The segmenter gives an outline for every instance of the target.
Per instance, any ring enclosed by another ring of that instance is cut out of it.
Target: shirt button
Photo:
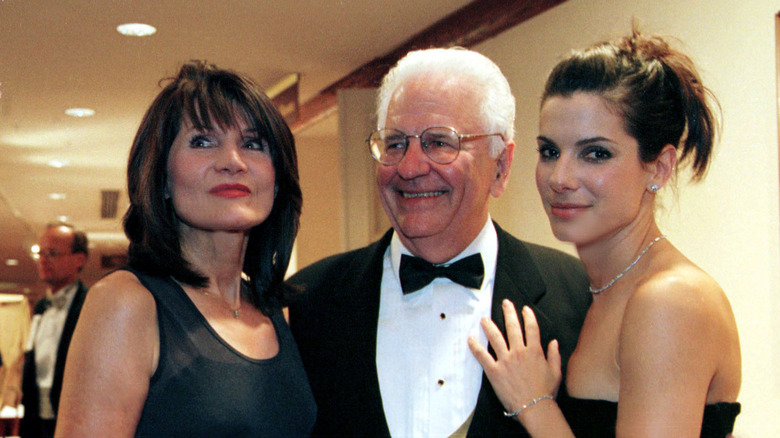
[[[438,386],[443,386],[445,383],[446,382],[442,379],[439,379],[437,382]]]
[[[445,313],[441,313],[440,316],[440,317],[442,320],[446,319],[446,315]]]

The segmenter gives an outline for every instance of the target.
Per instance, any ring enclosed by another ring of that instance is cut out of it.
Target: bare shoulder
[[[723,290],[711,276],[689,261],[682,259],[662,269],[647,274],[639,284],[628,301],[624,317],[624,325],[631,323],[673,326],[678,329],[682,327],[715,327],[730,323],[733,319],[731,307]]]
[[[621,400],[627,397],[638,411],[650,409],[652,394],[661,388],[675,400],[667,400],[667,407],[654,406],[659,415],[675,418],[673,411],[712,402],[735,400],[740,387],[741,375],[741,358],[736,322],[726,294],[712,277],[680,255],[665,260],[661,268],[651,269],[637,285],[626,305],[619,336],[618,359],[621,376]]]
[[[117,271],[106,276],[93,285],[89,290],[79,320],[79,325],[85,327],[79,331],[86,332],[82,335],[101,345],[104,342],[117,342],[121,340],[125,345],[136,343],[156,348],[157,332],[157,315],[156,306],[153,296],[141,283],[135,275],[127,271]]]
[[[121,316],[146,319],[148,317],[156,318],[155,302],[151,294],[131,272],[121,270],[112,273],[101,279],[90,288],[85,305],[87,309],[99,310],[105,315]]]
[[[619,358],[621,366],[632,366],[636,370],[652,366],[657,373],[663,370],[682,376],[693,376],[704,377],[707,381],[714,376],[739,374],[740,354],[736,322],[729,302],[723,290],[712,277],[681,255],[672,263],[645,275],[627,302],[620,331]]]

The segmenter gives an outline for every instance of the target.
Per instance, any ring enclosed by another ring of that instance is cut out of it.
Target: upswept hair
[[[491,143],[491,156],[497,156],[508,142],[514,140],[515,100],[507,80],[495,63],[482,54],[459,47],[439,48],[411,51],[398,62],[384,77],[377,96],[377,128],[384,129],[390,101],[395,91],[409,80],[423,76],[447,76],[460,86],[471,87],[481,98],[481,102],[476,103],[487,133],[501,133],[505,141],[494,139]]]
[[[692,160],[692,180],[697,181],[703,178],[710,162],[718,127],[719,104],[711,91],[704,86],[693,62],[686,54],[674,49],[663,39],[657,36],[645,36],[635,29],[630,36],[597,44],[585,50],[575,51],[555,66],[547,81],[542,98],[542,105],[551,96],[570,96],[576,92],[585,92],[600,95],[624,120],[624,128],[639,144],[640,158],[646,163],[656,159],[665,145],[670,144],[677,148],[681,161]]]
[[[205,287],[209,280],[182,256],[179,231],[179,222],[170,199],[166,199],[167,163],[172,144],[179,132],[182,120],[187,117],[197,129],[211,129],[212,120],[222,129],[236,127],[241,116],[254,128],[260,137],[268,141],[275,173],[277,195],[268,218],[250,230],[243,268],[248,277],[249,301],[264,312],[285,302],[285,289],[283,282],[298,229],[302,202],[293,135],[281,115],[265,94],[247,76],[200,61],[191,61],[182,66],[177,76],[171,79],[155,99],[144,116],[132,145],[128,162],[127,178],[130,206],[124,217],[124,230],[130,241],[128,264],[139,271],[162,277],[170,276],[183,283],[196,287]]]

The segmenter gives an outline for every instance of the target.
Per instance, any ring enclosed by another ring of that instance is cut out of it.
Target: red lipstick
[[[209,193],[216,196],[226,198],[235,198],[249,196],[251,192],[247,186],[240,184],[221,184],[216,186],[209,190]]]

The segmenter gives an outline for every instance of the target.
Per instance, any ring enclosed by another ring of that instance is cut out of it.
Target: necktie
[[[406,255],[402,255],[399,273],[403,293],[408,294],[421,289],[438,277],[445,277],[466,287],[477,289],[481,286],[484,276],[484,268],[480,254],[474,254],[446,266],[433,264],[421,258]]]

